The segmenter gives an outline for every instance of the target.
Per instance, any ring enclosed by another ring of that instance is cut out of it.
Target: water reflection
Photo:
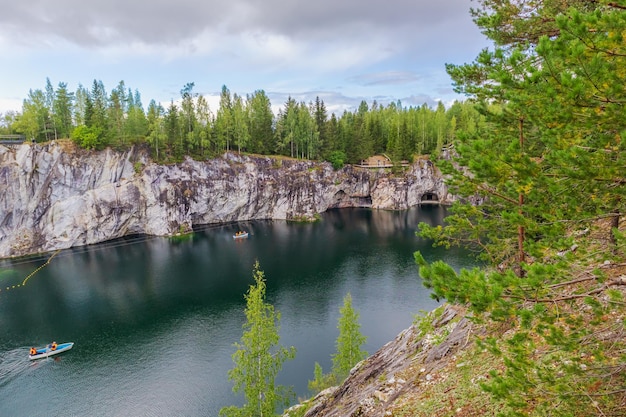
[[[118,415],[216,415],[220,407],[236,402],[226,375],[232,364],[233,343],[240,339],[245,302],[243,295],[252,281],[252,266],[257,259],[267,278],[268,300],[282,313],[281,343],[297,347],[296,359],[285,364],[279,382],[294,386],[299,396],[307,395],[307,381],[313,377],[313,363],[318,362],[328,371],[335,346],[339,309],[346,293],[351,292],[354,305],[361,315],[362,333],[368,337],[366,348],[371,354],[410,324],[414,313],[437,305],[420,284],[412,254],[419,249],[429,258],[442,258],[458,267],[473,263],[464,254],[432,248],[430,243],[414,235],[419,221],[437,224],[446,213],[440,206],[398,212],[363,210],[336,210],[325,213],[319,223],[289,223],[282,221],[259,221],[201,227],[189,240],[177,240],[155,237],[134,237],[61,252],[23,287],[0,291],[0,353],[0,378],[0,415],[31,415],[56,414],[113,416]],[[25,354],[28,347],[55,340],[76,342],[75,348],[55,361],[31,369]],[[48,256],[1,262],[0,285],[4,287],[17,284],[46,261]],[[248,230],[251,238],[235,242],[231,235],[238,230]],[[55,387],[40,385],[55,372]],[[158,385],[160,379],[171,383]]]

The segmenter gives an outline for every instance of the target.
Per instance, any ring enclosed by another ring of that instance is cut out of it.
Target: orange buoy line
[[[23,286],[26,285],[27,281],[34,275],[50,263],[50,261],[62,250],[58,250],[42,265],[26,277],[23,281],[21,285]]]
[[[34,275],[50,263],[50,261],[62,250],[58,250],[42,265],[39,267],[25,278],[21,284],[18,284],[6,287],[6,291],[13,289],[19,288],[20,287],[26,285],[27,281]],[[2,289],[0,289],[1,293]]]

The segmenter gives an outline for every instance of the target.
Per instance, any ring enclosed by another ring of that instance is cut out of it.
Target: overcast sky
[[[47,76],[55,88],[64,81],[72,92],[80,84],[90,89],[94,79],[102,81],[108,93],[123,79],[127,88],[138,89],[145,107],[152,98],[165,104],[178,99],[185,83],[195,82],[194,92],[209,97],[219,95],[222,85],[242,96],[263,89],[275,106],[281,106],[289,96],[308,102],[319,96],[331,112],[356,108],[361,101],[386,103],[400,99],[405,106],[442,101],[447,105],[456,99],[464,99],[452,91],[451,82],[445,71],[445,63],[460,64],[473,61],[481,49],[490,45],[471,20],[469,9],[478,5],[470,0],[112,0],[0,0],[0,112],[19,110],[30,89],[44,89]]]

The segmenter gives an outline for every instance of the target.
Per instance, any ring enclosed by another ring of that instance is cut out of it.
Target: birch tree
[[[276,385],[275,380],[285,361],[295,357],[295,347],[286,348],[279,344],[279,333],[280,313],[270,304],[266,303],[266,280],[257,260],[254,266],[253,276],[255,284],[250,286],[245,296],[246,302],[245,314],[247,319],[243,326],[244,331],[240,342],[235,344],[236,350],[232,357],[235,367],[229,371],[229,379],[234,382],[233,391],[236,393],[243,392],[245,399],[245,403],[242,407],[230,406],[220,409],[220,415],[227,417],[268,417],[277,415],[276,410],[279,406],[287,407],[293,397],[292,389],[284,386]]]

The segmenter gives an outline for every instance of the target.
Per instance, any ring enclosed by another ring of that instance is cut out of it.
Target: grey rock
[[[421,204],[424,196],[436,195],[439,203],[450,204],[455,198],[449,195],[442,176],[429,160],[419,160],[400,176],[395,176],[380,169],[368,169],[349,166],[335,171],[329,163],[247,156],[231,153],[206,161],[187,160],[175,165],[160,165],[153,163],[145,152],[135,149],[124,152],[108,150],[96,152],[73,149],[61,143],[52,142],[44,145],[26,143],[17,147],[0,146],[0,258],[19,256],[97,243],[133,234],[142,234],[166,236],[189,230],[196,225],[258,219],[307,220],[331,208],[359,207],[400,210]]]

